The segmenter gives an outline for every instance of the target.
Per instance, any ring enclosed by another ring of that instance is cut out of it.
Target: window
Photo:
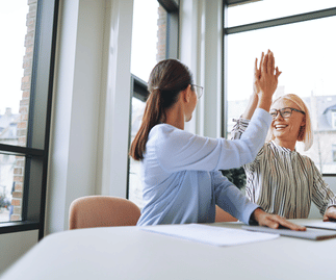
[[[132,73],[131,84],[132,97],[131,104],[132,108],[130,130],[131,135],[130,142],[132,142],[140,126],[148,94],[147,89],[147,81],[151,71],[158,61],[168,58],[177,58],[178,48],[178,5],[176,1],[170,0],[162,0],[157,2],[150,0],[134,0],[132,41],[131,72]],[[140,177],[140,162],[129,158],[128,198],[135,203],[141,208],[143,207],[142,192]]]
[[[247,3],[235,5],[230,5],[228,17],[228,27],[243,25],[262,21],[275,19],[292,16],[305,13],[313,12],[319,10],[327,9],[335,7],[335,1],[333,0],[314,1],[310,0],[259,0],[255,1],[239,1],[242,2],[247,2]],[[236,1],[230,1],[230,0],[226,2],[238,2]]]
[[[333,129],[336,129],[336,112],[332,112],[332,125]]]
[[[256,57],[260,59],[261,52],[270,49],[274,52],[277,66],[283,72],[280,77],[278,87],[274,97],[289,93],[294,93],[298,95],[306,102],[311,114],[314,133],[314,145],[309,151],[304,153],[301,145],[297,146],[298,151],[311,157],[322,173],[336,173],[336,164],[330,160],[331,152],[329,142],[336,143],[336,135],[333,131],[329,121],[325,119],[324,113],[327,108],[336,104],[335,94],[336,88],[334,81],[336,70],[333,66],[336,62],[336,56],[333,51],[336,47],[336,41],[325,31],[336,24],[336,1],[300,1],[267,1],[267,0],[230,5],[231,0],[227,6],[227,25],[225,26],[224,39],[226,43],[225,58],[226,104],[227,111],[225,120],[226,136],[229,137],[233,124],[232,118],[239,118],[245,109],[252,90],[254,61]],[[253,11],[261,10],[261,5],[263,13],[266,17],[258,16]],[[272,7],[268,6],[272,2]]]
[[[0,29],[4,42],[11,42],[0,46],[0,57],[2,62],[0,66],[0,174],[0,233],[35,229],[39,229],[39,238],[43,236],[46,175],[47,170],[52,90],[55,40],[56,34],[56,24],[58,5],[58,0],[20,0],[18,1],[2,1],[0,5],[1,23]]]

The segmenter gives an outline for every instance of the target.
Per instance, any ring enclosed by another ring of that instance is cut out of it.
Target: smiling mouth
[[[289,125],[276,125],[274,126],[276,130],[280,130],[285,128]]]

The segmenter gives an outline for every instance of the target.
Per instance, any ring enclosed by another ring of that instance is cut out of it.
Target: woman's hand
[[[261,64],[263,60],[264,54],[263,52],[262,55],[260,62],[259,69],[258,66],[258,58],[255,59],[254,77],[253,86],[253,92],[249,100],[248,106],[246,108],[244,112],[241,117],[244,119],[250,120],[252,117],[258,105],[258,101],[259,101],[258,95],[260,92],[259,80],[261,76]]]
[[[306,229],[305,227],[294,224],[288,221],[284,218],[277,215],[269,214],[265,212],[262,209],[258,208],[253,212],[252,216],[258,223],[261,226],[266,226],[275,229],[279,229],[277,228],[284,227],[292,230],[301,231],[305,231]]]
[[[275,69],[275,62],[273,53],[269,49],[268,52],[265,56],[263,52],[262,55],[259,70],[256,66],[255,82],[256,86],[256,90],[260,89],[258,93],[258,107],[263,109],[269,111],[272,101],[272,97],[277,87],[278,83],[278,78],[281,73],[277,66]]]
[[[332,206],[328,208],[325,213],[323,217],[323,221],[336,221],[336,207]]]
[[[275,91],[277,87],[278,83],[278,78],[282,72],[279,71],[278,67],[275,68],[275,61],[273,53],[269,50],[268,49],[268,53],[264,56],[264,53],[262,53],[259,70],[256,66],[256,88],[259,88],[259,92],[262,96],[271,98]]]

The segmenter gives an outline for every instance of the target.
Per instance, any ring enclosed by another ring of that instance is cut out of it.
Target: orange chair
[[[233,222],[238,221],[237,219],[222,209],[216,205],[216,211],[215,222]]]
[[[136,224],[140,216],[140,209],[132,202],[126,199],[106,196],[87,196],[76,199],[70,204],[69,227],[70,230],[75,229],[97,227],[126,226],[132,226]]]

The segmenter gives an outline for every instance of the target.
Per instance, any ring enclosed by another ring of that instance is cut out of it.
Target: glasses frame
[[[286,118],[292,117],[291,116],[293,111],[295,111],[303,114],[304,116],[305,114],[305,112],[304,111],[289,107],[285,107],[278,110],[276,109],[272,109],[270,112],[271,115],[273,120],[275,120],[280,112],[281,117],[285,119]],[[288,117],[284,117],[283,115],[283,111],[287,109],[289,109],[291,112],[289,116]],[[272,113],[273,112],[276,111],[277,113],[273,118]]]
[[[204,88],[201,86],[195,84],[191,84],[192,88],[192,89],[196,94],[197,98],[199,99],[203,96]]]

